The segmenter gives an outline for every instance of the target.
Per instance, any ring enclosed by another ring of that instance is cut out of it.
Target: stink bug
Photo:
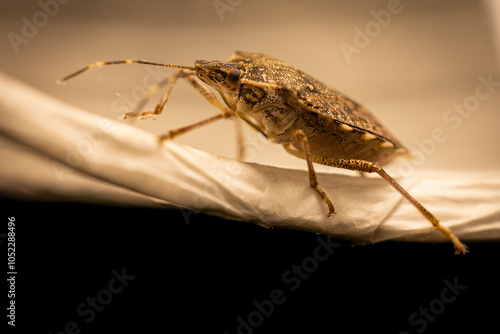
[[[384,171],[381,166],[396,157],[407,152],[400,142],[365,108],[298,69],[272,57],[259,53],[235,52],[227,62],[216,61],[196,60],[194,66],[184,66],[155,63],[139,60],[125,60],[94,63],[64,78],[59,82],[64,82],[77,75],[95,67],[116,64],[143,64],[177,68],[181,68],[164,82],[168,87],[154,110],[144,112],[136,111],[123,114],[122,119],[136,118],[143,119],[161,114],[167,102],[175,82],[180,78],[185,79],[222,113],[191,125],[170,131],[158,138],[160,143],[198,127],[220,119],[229,119],[240,118],[267,137],[271,142],[283,145],[288,152],[306,160],[309,173],[309,185],[320,195],[328,207],[328,217],[336,211],[327,195],[319,185],[312,162],[329,166],[370,173],[376,172],[393,187],[421,213],[438,230],[453,242],[457,254],[467,252],[466,246],[446,227]],[[207,85],[219,92],[226,105],[220,102]]]

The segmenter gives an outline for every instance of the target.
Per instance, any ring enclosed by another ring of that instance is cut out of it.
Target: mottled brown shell
[[[264,54],[238,51],[231,56],[229,62],[241,63],[246,69],[244,76],[246,80],[258,83],[272,84],[287,90],[297,98],[289,99],[289,105],[319,114],[351,127],[371,134],[393,144],[395,149],[403,151],[403,147],[399,141],[377,120],[375,116],[362,106],[307,74],[302,71],[275,58]]]

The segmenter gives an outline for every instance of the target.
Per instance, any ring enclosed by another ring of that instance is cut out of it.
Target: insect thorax
[[[238,53],[228,62],[241,66],[242,73],[238,84],[231,89],[219,90],[227,105],[239,115],[259,129],[273,142],[279,144],[292,143],[298,151],[303,149],[294,137],[295,131],[300,129],[305,133],[310,143],[310,152],[319,156],[350,159],[360,159],[384,164],[405,150],[378,122],[368,111],[301,71],[271,57],[258,54]]]

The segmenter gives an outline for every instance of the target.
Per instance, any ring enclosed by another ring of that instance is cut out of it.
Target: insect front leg
[[[309,173],[309,177],[310,187],[314,189],[322,198],[325,202],[329,208],[328,217],[335,213],[334,207],[332,203],[324,191],[319,185],[315,171],[312,163],[308,141],[306,136],[303,130],[296,130],[294,134],[294,138],[302,144],[303,152],[303,156],[299,156],[306,160],[308,168]],[[295,154],[288,144],[284,146],[289,152],[295,155]]]
[[[206,100],[220,110],[223,113],[209,118],[182,128],[171,130],[157,138],[160,143],[166,140],[172,139],[177,136],[199,127],[213,122],[220,119],[229,118],[234,117],[234,112],[230,109],[222,104],[217,98],[196,76],[192,71],[184,70],[180,70],[171,76],[166,80],[152,86],[148,91],[144,100],[141,101],[135,111],[124,114],[120,119],[125,120],[132,118],[145,119],[159,115],[163,112],[173,88],[178,79],[182,78],[189,82]],[[147,99],[165,83],[167,84],[166,90],[153,111],[148,111],[140,112],[136,110],[139,109],[146,103]]]
[[[385,171],[385,170],[376,163],[362,160],[334,158],[314,155],[307,153],[304,149],[304,152],[299,152],[288,147],[287,150],[291,153],[299,157],[306,158],[309,165],[309,161],[329,166],[370,173],[376,172],[394,188],[407,200],[438,230],[454,243],[456,254],[465,254],[467,251],[467,247],[446,227],[441,225],[438,219],[431,213],[419,202],[412,196],[388,174]]]
[[[197,128],[211,123],[217,120],[222,119],[226,119],[235,117],[235,112],[226,106],[224,106],[210,90],[197,78],[195,74],[191,73],[185,73],[187,75],[179,76],[186,79],[208,102],[220,110],[221,112],[220,114],[198,122],[178,129],[171,130],[164,134],[158,137],[158,141],[161,143],[166,140],[170,140],[177,136]],[[162,109],[166,103],[167,97],[161,100],[157,107]],[[168,89],[164,96],[167,95]]]
[[[144,119],[154,117],[161,114],[163,111],[173,88],[178,78],[186,77],[194,74],[190,71],[184,70],[180,70],[165,80],[150,87],[147,92],[145,98],[141,100],[134,111],[126,113],[121,116],[121,120],[124,121],[131,118]],[[162,97],[158,103],[153,111],[148,111],[140,112],[140,110],[150,98],[159,88],[167,83],[167,87]]]

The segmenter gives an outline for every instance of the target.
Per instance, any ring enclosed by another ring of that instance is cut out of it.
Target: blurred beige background
[[[166,77],[174,71],[134,65],[112,66],[87,73],[62,86],[56,84],[56,80],[96,60],[139,59],[190,66],[197,59],[227,59],[234,50],[262,52],[272,55],[300,68],[369,108],[420,160],[413,163],[417,169],[500,169],[499,143],[500,139],[500,79],[498,63],[497,6],[487,1],[448,0],[380,1],[249,1],[245,0],[171,1],[70,1],[63,4],[52,0],[25,2],[8,0],[0,3],[0,24],[1,38],[0,70],[68,103],[114,119],[138,98],[147,83],[152,83],[156,75]],[[136,122],[138,126],[155,134],[214,115],[217,111],[184,82],[179,82],[172,95],[164,115],[153,121]],[[232,124],[222,121],[179,138],[178,142],[230,157],[235,155],[234,132]],[[252,149],[251,160],[274,165],[290,165],[305,168],[304,162],[290,156],[280,147],[264,143],[250,129],[247,133]],[[494,84],[484,85],[489,79]]]

